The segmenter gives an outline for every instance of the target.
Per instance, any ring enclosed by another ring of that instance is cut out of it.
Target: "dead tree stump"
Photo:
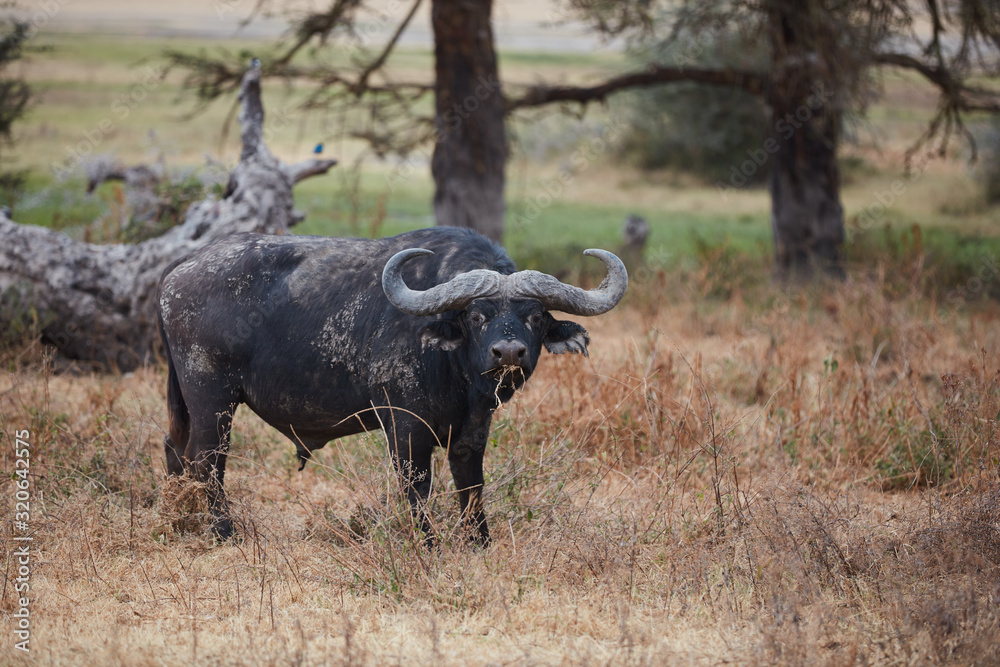
[[[623,226],[622,233],[624,243],[620,255],[630,272],[634,272],[643,263],[646,244],[650,233],[649,223],[642,217],[635,215],[628,215]]]
[[[190,206],[184,221],[161,236],[136,244],[98,245],[76,241],[48,228],[17,224],[0,210],[0,326],[5,332],[14,322],[36,321],[43,339],[68,358],[126,371],[153,360],[159,344],[155,302],[156,286],[165,267],[175,260],[218,239],[238,232],[285,233],[303,217],[293,210],[292,186],[302,179],[327,172],[337,160],[312,159],[289,166],[273,157],[263,141],[264,113],[260,93],[260,66],[254,65],[242,79],[240,116],[242,149],[240,161],[231,174],[224,199],[209,198]]]

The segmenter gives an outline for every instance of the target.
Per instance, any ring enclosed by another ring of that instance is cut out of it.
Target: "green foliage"
[[[106,209],[101,198],[86,194],[86,183],[78,178],[71,179],[54,184],[46,174],[36,171],[29,173],[17,203],[16,222],[47,227],[57,230],[69,230],[83,227],[100,217]]]
[[[931,431],[925,428],[916,433],[911,433],[900,427],[893,429],[890,433],[896,444],[884,457],[877,460],[875,466],[882,477],[881,484],[884,490],[903,490],[920,485],[940,485],[954,477],[956,461],[954,452]],[[907,425],[911,430],[913,425]]]
[[[1,294],[5,310],[3,326],[0,330],[0,350],[4,350],[18,345],[22,345],[39,334],[39,320],[37,312],[30,303],[23,302],[19,291],[12,286]]]
[[[120,183],[104,184],[96,191],[104,205],[101,214],[91,217],[93,222],[83,224],[83,240],[94,243],[124,243],[135,244],[160,236],[173,227],[183,223],[188,209],[191,205],[204,199],[211,193],[218,197],[221,193],[221,186],[217,184],[208,185],[193,171],[180,176],[168,176],[148,189],[137,190],[141,195],[138,203],[129,197],[128,186]],[[82,218],[80,208],[68,208],[67,212],[78,220]],[[45,192],[50,196],[58,189],[50,188]],[[58,227],[57,220],[53,219],[53,227]]]
[[[740,89],[686,82],[637,90],[627,96],[629,127],[621,146],[622,155],[645,169],[671,168],[691,173],[707,180],[728,182],[734,167],[737,171],[753,152],[760,150],[767,136],[768,117],[764,104],[756,97]],[[638,62],[653,62],[667,66],[711,68],[737,67],[746,69],[763,60],[760,48],[748,45],[746,41],[730,33],[707,31],[696,36],[687,33],[635,49],[633,55]],[[762,183],[769,172],[765,163],[756,167],[746,183]]]
[[[0,16],[0,69],[0,141],[9,144],[12,138],[11,131],[13,125],[24,113],[30,100],[30,89],[25,81],[19,77],[10,77],[7,71],[10,65],[22,58],[25,44],[28,38],[28,23]]]
[[[1000,238],[978,234],[957,233],[951,230],[931,227],[926,229],[914,223],[907,228],[888,225],[855,238],[844,247],[847,264],[862,272],[880,265],[890,268],[895,281],[891,289],[904,291],[916,288],[927,296],[943,299],[948,307],[988,299],[1000,299],[1000,266],[996,263],[1000,252]]]
[[[120,241],[127,243],[138,243],[161,235],[171,228],[182,223],[190,205],[203,199],[207,195],[205,184],[192,173],[177,182],[169,179],[156,185],[154,190],[158,203],[153,215],[144,221],[132,216],[122,231]]]

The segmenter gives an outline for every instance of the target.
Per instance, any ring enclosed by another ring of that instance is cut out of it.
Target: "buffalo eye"
[[[538,312],[539,313],[534,313],[528,317],[527,322],[530,326],[534,328],[540,326],[542,322],[543,317],[542,313]]]
[[[486,317],[481,313],[477,311],[471,311],[468,316],[470,325],[475,328],[481,327],[486,321]]]

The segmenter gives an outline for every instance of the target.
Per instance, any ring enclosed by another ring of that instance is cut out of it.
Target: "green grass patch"
[[[581,254],[584,249],[595,247],[615,249],[622,245],[621,234],[622,222],[628,214],[647,214],[651,227],[650,240],[646,252],[647,263],[658,269],[685,265],[685,258],[694,259],[715,247],[724,247],[731,253],[758,254],[770,243],[770,229],[764,216],[724,216],[694,212],[672,212],[668,214],[639,210],[626,206],[598,206],[567,201],[556,201],[542,210],[535,218],[528,218],[531,209],[516,202],[509,205],[507,233],[505,245],[522,268],[553,271],[561,270],[554,264],[563,264],[567,259],[586,260]],[[566,252],[552,252],[561,249]]]
[[[555,67],[576,69],[589,68],[620,68],[627,64],[624,54],[607,51],[587,53],[546,51],[515,51],[501,50],[498,55],[499,62],[501,67],[515,66],[520,67]]]
[[[26,190],[2,203],[12,206],[17,221],[73,231],[94,223],[117,205],[120,185],[109,184],[86,196],[78,158],[110,152],[127,164],[164,159],[173,173],[199,168],[206,153],[234,163],[238,148],[238,128],[234,121],[225,139],[222,131],[234,100],[221,100],[191,118],[195,98],[182,90],[180,71],[147,90],[142,83],[148,67],[165,64],[164,50],[238,54],[252,50],[266,59],[270,45],[245,39],[220,40],[212,44],[198,38],[154,38],[61,33],[40,35],[39,43],[52,48],[32,55],[27,71],[40,99],[20,127],[15,168],[30,170]],[[582,122],[515,118],[509,130],[527,147],[551,146],[552,156],[511,160],[508,169],[507,249],[520,267],[586,278],[600,273],[600,263],[581,255],[587,247],[621,248],[621,224],[628,214],[643,214],[651,224],[650,242],[638,268],[647,277],[666,270],[699,271],[708,294],[728,295],[753,272],[766,281],[772,246],[767,204],[742,204],[736,209],[691,199],[691,207],[668,206],[670,195],[652,195],[661,187],[685,195],[713,189],[703,184],[664,186],[663,179],[624,180],[610,177],[596,186],[607,189],[607,198],[588,193],[591,204],[575,201],[567,192],[547,200],[537,184],[550,162],[568,154],[607,123],[607,109],[596,109]],[[900,268],[900,276],[919,259],[923,262],[921,289],[957,301],[1000,297],[1000,279],[990,273],[994,257],[1000,256],[1000,240],[988,236],[987,226],[970,228],[974,218],[932,206],[906,207],[901,201],[882,218],[889,224],[853,239],[844,249],[852,271],[862,273],[881,263]],[[295,187],[296,206],[308,216],[294,232],[334,236],[384,236],[433,225],[433,185],[427,164],[417,164],[406,178],[394,179],[394,165],[367,160],[358,171],[340,165],[325,176],[308,180]],[[270,81],[264,92],[269,145],[277,157],[289,162],[308,157],[315,142],[327,143],[326,153],[349,165],[361,148],[335,138],[342,124],[297,110],[309,86],[284,86]],[[500,54],[503,75],[517,81],[525,73],[575,78],[623,65],[624,55],[607,52],[579,53],[505,51]],[[431,73],[432,55],[428,49],[404,48],[395,53],[390,67],[406,78]],[[858,157],[842,159],[846,180],[854,183],[846,193],[866,192],[887,177]],[[928,110],[881,102],[873,107],[868,121],[897,129]],[[360,52],[331,45],[323,52],[335,65]],[[890,77],[890,99],[909,82]],[[69,180],[57,179],[53,166],[71,166]],[[138,90],[142,99],[129,106],[127,96]],[[430,112],[429,98],[420,109]]]

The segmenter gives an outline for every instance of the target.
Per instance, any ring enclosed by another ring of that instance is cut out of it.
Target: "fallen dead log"
[[[303,217],[293,210],[292,187],[299,180],[327,172],[337,160],[313,159],[287,166],[273,157],[263,141],[264,112],[260,94],[260,68],[254,65],[242,79],[240,115],[242,150],[240,162],[231,173],[224,199],[209,198],[191,206],[182,223],[158,237],[136,244],[97,245],[74,240],[48,228],[16,224],[0,209],[0,327],[5,331],[24,322],[35,322],[44,342],[50,343],[66,358],[126,371],[155,359],[158,342],[155,301],[156,287],[163,271],[170,262],[218,239],[238,232],[285,233]]]

